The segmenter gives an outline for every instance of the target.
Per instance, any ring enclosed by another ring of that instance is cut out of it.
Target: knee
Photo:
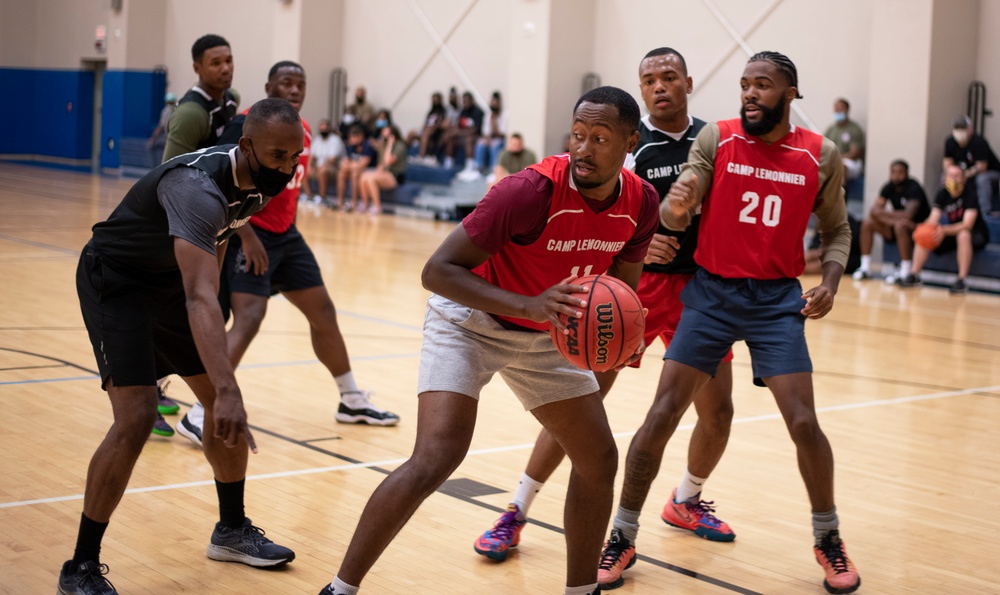
[[[791,438],[796,445],[811,444],[819,440],[822,435],[815,412],[811,411],[803,411],[793,414],[787,421],[788,430]]]
[[[409,482],[419,493],[430,494],[449,478],[459,466],[464,458],[465,450],[452,448],[436,448],[432,450],[422,449],[416,450],[406,464],[410,477]]]
[[[266,314],[267,304],[267,298],[258,300],[254,300],[250,303],[238,305],[233,303],[233,327],[252,332],[258,331]]]
[[[731,400],[724,400],[726,401],[713,403],[705,412],[699,411],[699,419],[705,422],[708,430],[721,434],[727,434],[729,433],[734,415],[734,408]]]
[[[644,429],[658,436],[669,435],[679,422],[687,408],[688,401],[682,402],[675,390],[669,390],[659,393],[656,397],[643,425]]]
[[[115,420],[112,432],[116,436],[117,448],[129,450],[135,454],[141,451],[150,434],[157,419],[157,412],[155,404],[150,407],[138,408],[124,416]]]

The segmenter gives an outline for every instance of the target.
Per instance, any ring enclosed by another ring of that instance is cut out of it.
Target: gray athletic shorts
[[[547,332],[507,330],[487,313],[464,306],[437,295],[432,295],[429,300],[424,326],[418,385],[418,392],[443,391],[458,393],[478,399],[481,390],[498,372],[528,411],[545,404],[598,392],[599,388],[593,373],[573,366],[558,353]]]

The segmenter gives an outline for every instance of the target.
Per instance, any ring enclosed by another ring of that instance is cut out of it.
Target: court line
[[[928,394],[829,406],[816,409],[817,413],[825,413],[894,405],[999,391],[1000,385],[989,386]],[[360,461],[339,465],[252,475],[248,475],[246,479],[250,481],[290,477],[356,469],[373,469],[402,464],[410,458],[406,457],[365,463]],[[128,489],[125,494],[133,494],[214,485],[214,480],[199,481]],[[4,503],[0,503],[0,509],[83,499],[82,493],[74,495]],[[521,450],[529,450],[535,446],[533,442],[506,446],[470,450],[465,458]],[[774,413],[733,419],[733,424],[741,424],[782,419],[780,413]],[[287,439],[291,442],[308,446],[317,451],[333,454],[329,451],[292,439]],[[635,430],[613,434],[615,438],[626,438],[635,434]],[[280,435],[252,426],[253,431],[266,433],[280,438]],[[677,430],[690,430],[694,428],[693,424],[678,426]]]

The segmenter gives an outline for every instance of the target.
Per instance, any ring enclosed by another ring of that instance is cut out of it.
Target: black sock
[[[94,521],[81,513],[81,518],[77,541],[71,565],[71,569],[75,569],[81,564],[88,561],[93,561],[99,565],[99,557],[102,539],[108,524],[107,522],[102,523]]]
[[[217,480],[215,482],[219,501],[220,515],[220,522],[223,526],[231,528],[238,528],[242,526],[245,518],[244,505],[244,497],[245,479],[236,482],[224,483]]]

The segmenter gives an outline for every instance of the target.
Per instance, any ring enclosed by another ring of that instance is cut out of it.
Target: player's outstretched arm
[[[217,256],[182,238],[174,238],[174,251],[183,279],[189,323],[199,356],[216,391],[216,399],[214,405],[215,435],[223,440],[227,447],[236,447],[241,436],[245,437],[251,450],[256,453],[256,447],[248,426],[241,393],[236,381],[233,367],[228,357],[225,328],[218,297],[219,287],[219,273]]]
[[[578,317],[583,314],[577,309],[584,307],[585,303],[569,294],[585,291],[582,286],[571,284],[568,278],[537,296],[526,296],[505,290],[492,284],[471,271],[487,260],[492,255],[473,243],[461,223],[444,241],[427,262],[422,273],[422,283],[425,288],[437,294],[467,306],[490,313],[538,321],[552,321],[559,329],[558,313]]]

